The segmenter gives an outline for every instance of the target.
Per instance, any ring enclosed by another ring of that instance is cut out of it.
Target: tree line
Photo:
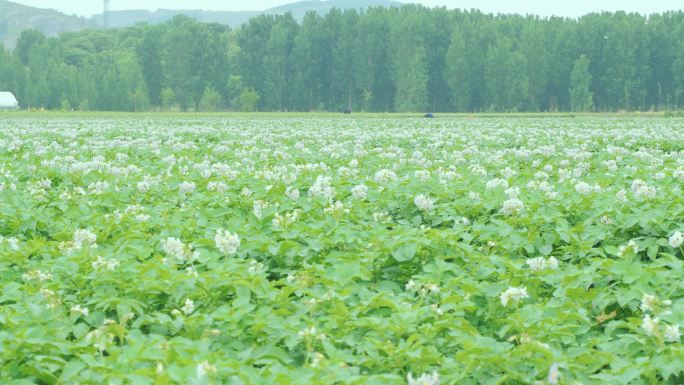
[[[161,25],[140,24],[130,28],[114,30],[87,30],[49,38],[34,30],[23,31],[12,52],[0,46],[0,89],[13,91],[24,108],[142,111],[155,110],[338,111],[346,110],[418,112],[427,111],[479,112],[484,111],[621,111],[678,109],[684,101],[684,11],[646,16],[621,12],[592,14],[576,19],[569,18],[487,14],[479,12],[415,6],[396,8],[371,8],[363,12],[333,10],[324,16],[311,12],[300,23],[290,14],[257,16],[235,30],[223,25],[201,23],[181,15]]]

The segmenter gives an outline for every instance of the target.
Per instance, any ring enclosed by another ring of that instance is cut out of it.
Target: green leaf
[[[80,371],[86,367],[85,363],[78,361],[70,361],[63,367],[62,372],[59,378],[60,381],[67,382],[76,376]]]
[[[406,243],[393,250],[391,254],[394,259],[398,262],[405,262],[411,260],[415,255],[417,251],[417,243]]]
[[[553,249],[553,245],[547,244],[543,245],[539,248],[540,253],[544,255],[549,255],[552,253]]]

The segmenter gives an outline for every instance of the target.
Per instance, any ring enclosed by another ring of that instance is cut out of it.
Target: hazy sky
[[[428,6],[439,5],[446,6],[450,8],[477,8],[487,12],[522,13],[532,13],[542,15],[579,16],[588,12],[606,10],[610,11],[622,10],[646,13],[661,12],[667,10],[676,10],[684,8],[684,2],[680,0],[530,0],[432,0],[412,1],[404,0],[404,2],[420,2]],[[112,0],[112,10],[135,9],[141,9],[145,8],[153,10],[158,8],[175,9],[247,10],[262,10],[273,6],[291,3],[298,0]],[[45,8],[53,8],[69,14],[88,15],[102,12],[102,1],[98,0],[11,0],[20,3]]]

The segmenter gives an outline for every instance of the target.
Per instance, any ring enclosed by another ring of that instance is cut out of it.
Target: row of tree
[[[15,92],[24,108],[143,111],[151,109],[210,110],[227,109],[285,111],[340,110],[391,111],[601,111],[678,109],[684,100],[684,11],[646,16],[622,13],[591,14],[578,19],[489,14],[415,6],[396,8],[372,8],[364,12],[334,10],[323,16],[309,12],[300,23],[289,14],[258,16],[236,30],[217,24],[204,24],[180,15],[164,25],[143,25],[112,31],[90,30],[48,38],[35,30],[24,31],[12,53],[0,47],[0,88]]]

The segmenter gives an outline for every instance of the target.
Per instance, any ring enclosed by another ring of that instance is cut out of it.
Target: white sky
[[[480,9],[487,12],[518,13],[531,13],[545,16],[554,15],[575,17],[591,12],[604,10],[609,11],[621,10],[645,13],[650,13],[684,9],[684,1],[680,0],[542,0],[418,0],[414,1],[402,0],[406,2],[419,2],[425,5],[432,6],[438,5],[450,8]],[[111,0],[113,10],[141,9],[155,10],[159,8],[172,9],[242,10],[262,10],[275,6],[294,2],[298,0]],[[84,15],[88,16],[102,11],[102,0],[11,0],[18,3],[45,8],[53,8],[69,14]]]

